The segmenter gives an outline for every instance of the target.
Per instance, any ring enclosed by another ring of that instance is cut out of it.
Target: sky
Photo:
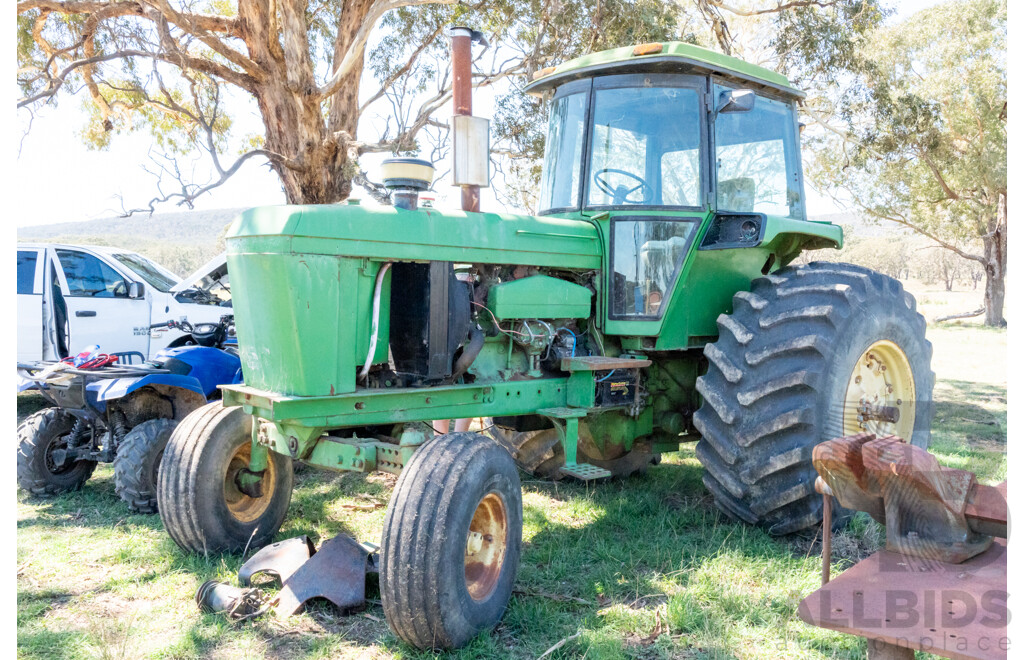
[[[117,136],[105,151],[89,150],[78,136],[84,124],[83,98],[63,97],[56,107],[47,107],[37,112],[28,131],[28,112],[18,111],[14,139],[18,155],[13,175],[8,181],[12,184],[14,213],[18,227],[93,219],[120,215],[123,208],[145,207],[158,192],[157,179],[143,168],[151,165],[152,138],[146,132]],[[227,183],[196,201],[196,209],[232,208],[285,203],[279,181],[270,169],[258,159],[250,159]],[[230,104],[243,110],[234,112],[235,134],[261,133],[260,118],[242,102]],[[808,208],[811,216],[840,212],[833,201],[808,188]],[[898,20],[934,4],[939,0],[902,0],[896,3]],[[474,98],[474,114],[488,118],[493,108],[492,95],[479,89]],[[437,206],[458,205],[458,195],[441,182],[438,186]],[[385,156],[366,156],[360,162],[373,179],[375,166]],[[483,209],[501,209],[491,190],[484,190],[482,200]],[[171,203],[157,206],[157,213],[186,210]],[[194,166],[200,174],[209,170],[205,161],[198,160]],[[173,190],[173,181],[165,181],[165,192]],[[357,189],[353,196],[368,197],[363,191]],[[364,94],[374,85],[362,85]]]

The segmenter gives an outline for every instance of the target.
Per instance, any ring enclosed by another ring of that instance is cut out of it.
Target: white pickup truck
[[[231,313],[226,261],[222,254],[188,278],[181,280],[167,269],[136,253],[118,248],[75,245],[22,243],[17,245],[17,356],[19,362],[54,360],[78,353],[96,343],[104,353],[136,352],[149,359],[165,347],[186,344],[191,338],[179,330],[149,329],[154,324],[186,318],[193,324],[218,321],[222,315]]]

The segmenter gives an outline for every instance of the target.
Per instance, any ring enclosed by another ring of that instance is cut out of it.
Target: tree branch
[[[334,94],[340,87],[344,79],[360,61],[367,39],[379,19],[390,10],[408,6],[416,6],[428,4],[455,4],[458,0],[376,0],[362,22],[340,62],[336,63],[335,68],[325,84],[318,89],[319,96],[324,97]]]
[[[75,1],[53,0],[19,0],[17,7],[18,15],[33,9],[41,9],[68,15],[93,13],[103,10],[113,10],[116,16],[134,15],[141,16],[143,12],[143,3],[137,0],[91,0]],[[235,37],[240,37],[238,18],[213,14],[173,12],[185,25],[178,25],[184,29],[191,27],[212,32],[222,33]]]
[[[723,10],[738,16],[749,17],[767,14],[780,13],[790,9],[808,7],[812,6],[822,8],[827,8],[835,6],[841,0],[793,0],[789,2],[777,2],[775,7],[753,10],[741,9],[725,3],[720,0],[706,0],[709,5]]]

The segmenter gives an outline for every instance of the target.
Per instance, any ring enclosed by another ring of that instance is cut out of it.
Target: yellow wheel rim
[[[498,494],[491,492],[484,496],[479,503],[474,513],[467,536],[465,559],[465,577],[467,589],[471,597],[477,601],[486,600],[495,590],[503,566],[508,543],[508,518],[504,501]]]
[[[252,497],[239,490],[236,477],[243,468],[248,468],[250,460],[251,446],[250,442],[246,440],[239,448],[230,461],[224,477],[223,490],[225,502],[232,516],[240,522],[245,523],[251,522],[259,518],[267,509],[272,499],[276,486],[276,471],[273,460],[268,460],[262,483],[262,495],[258,497]]]
[[[907,356],[894,342],[882,340],[874,343],[862,353],[853,369],[848,383],[843,413],[844,435],[851,435],[863,432],[869,432],[879,436],[895,435],[911,442],[916,412],[916,400],[913,373]]]

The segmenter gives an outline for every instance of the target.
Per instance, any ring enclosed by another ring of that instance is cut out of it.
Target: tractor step
[[[651,367],[652,361],[648,359],[624,357],[588,356],[562,358],[561,367],[562,371],[597,371],[619,369],[631,369]]]
[[[573,477],[583,481],[587,481],[611,477],[612,473],[608,470],[591,464],[581,463],[564,466],[559,470],[562,475]]]

